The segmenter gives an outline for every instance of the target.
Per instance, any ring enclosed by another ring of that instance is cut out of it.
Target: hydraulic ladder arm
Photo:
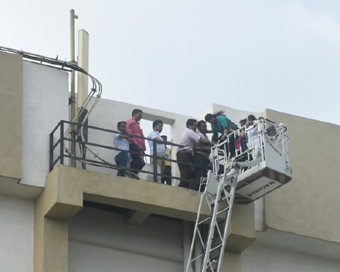
[[[205,191],[202,193],[198,209],[188,261],[186,267],[186,272],[219,272],[221,268],[226,243],[231,219],[232,210],[236,194],[242,199],[241,204],[246,204],[252,202],[257,199],[283,185],[291,180],[291,169],[289,164],[288,141],[285,125],[278,125],[266,119],[261,118],[256,124],[256,129],[258,130],[257,139],[247,139],[253,142],[252,147],[235,158],[229,158],[226,148],[221,148],[225,143],[212,147],[213,166],[213,170],[208,172]],[[204,217],[201,213],[202,207],[206,202],[210,210],[210,216]],[[276,135],[268,135],[268,125],[276,130]],[[261,155],[255,159],[250,155],[254,153],[255,148],[259,150]],[[246,154],[248,159],[244,161],[236,161],[240,158]],[[197,245],[202,247],[198,255],[196,249]],[[221,173],[221,160],[223,163],[223,173]],[[236,131],[234,137],[235,138],[240,131]],[[207,232],[205,226],[209,226]],[[259,144],[255,147],[254,142]],[[250,130],[254,130],[253,126]]]

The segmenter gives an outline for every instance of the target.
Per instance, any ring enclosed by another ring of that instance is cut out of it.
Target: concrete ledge
[[[47,177],[45,190],[35,201],[34,250],[34,272],[51,271],[60,271],[67,272],[68,268],[68,221],[82,208],[84,200],[124,208],[131,210],[126,216],[127,223],[138,226],[144,222],[149,214],[156,214],[188,221],[195,221],[200,200],[201,194],[195,191],[149,182],[120,177],[59,165]],[[239,266],[239,254],[255,240],[255,229],[254,208],[253,204],[247,205],[240,205],[234,204],[230,230],[226,250],[233,253],[228,253],[235,261],[235,265]],[[202,205],[202,216],[210,216],[208,205]]]
[[[46,187],[44,191],[44,196],[41,197],[44,199],[44,216],[56,219],[63,220],[68,220],[74,216],[83,206],[83,197],[82,184],[81,180],[74,177],[65,171],[58,171],[53,171],[48,175],[46,183]]]
[[[70,173],[64,176],[72,177],[74,175],[82,180],[83,186],[84,200],[140,211],[191,221],[196,220],[196,216],[201,194],[194,191],[190,191],[186,189],[172,186],[166,186],[152,182],[132,179],[120,177],[94,172],[62,166],[54,170]],[[209,216],[210,212],[207,205],[202,209],[202,214]]]

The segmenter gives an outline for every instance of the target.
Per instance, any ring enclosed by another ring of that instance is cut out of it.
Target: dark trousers
[[[190,164],[192,155],[191,152],[182,150],[182,151],[177,152],[176,156],[178,161],[177,163],[180,171],[180,175],[181,181],[180,179],[179,187],[182,187],[189,188],[190,184],[191,176],[191,166],[182,164],[181,162]]]
[[[131,168],[133,168],[132,172],[136,174],[140,173],[139,172],[143,167],[141,160],[141,156],[143,155],[143,152],[138,148],[136,144],[130,144],[130,151],[133,152],[138,152],[138,154],[135,154],[131,153],[132,160],[131,164]]]
[[[126,168],[128,161],[128,153],[124,152],[120,152],[116,157],[115,155],[115,161],[118,167],[119,166],[125,168]],[[125,177],[125,170],[123,169],[121,169],[117,171],[117,176],[120,176]]]
[[[200,183],[202,177],[207,177],[207,166],[209,161],[203,156],[199,154],[195,154],[192,158],[193,168],[194,166],[193,177],[193,181],[190,185],[190,189],[198,191]]]
[[[226,151],[227,151],[227,155],[228,159],[235,157],[236,153],[235,154],[236,147],[236,143],[235,138],[233,133],[229,138],[229,142],[225,143]],[[222,149],[223,149],[223,146],[219,147]],[[229,154],[230,152],[230,156]]]
[[[162,182],[163,183],[169,185],[173,184],[171,182],[171,177],[164,177],[167,176],[171,176],[171,166],[167,165],[165,165],[164,174],[164,175],[161,180]]]

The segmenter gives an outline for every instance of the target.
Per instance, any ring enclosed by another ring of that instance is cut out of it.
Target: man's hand
[[[143,148],[138,144],[137,146],[139,150],[144,152]]]

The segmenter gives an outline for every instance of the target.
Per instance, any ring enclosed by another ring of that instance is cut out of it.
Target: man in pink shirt
[[[178,166],[179,167],[181,180],[179,184],[179,187],[189,188],[191,181],[192,177],[191,168],[191,161],[193,154],[193,150],[194,144],[199,142],[203,144],[210,145],[210,140],[206,139],[195,133],[197,126],[197,121],[194,119],[188,119],[186,123],[187,128],[182,135],[179,144],[183,146],[183,147],[178,148],[177,155],[176,153]]]
[[[131,152],[135,152],[136,154],[131,153],[132,160],[131,164],[131,168],[133,168],[132,172],[136,174],[140,173],[139,172],[144,166],[142,163],[141,157],[144,155],[144,151],[146,150],[145,144],[145,140],[141,138],[133,137],[128,139],[129,144]],[[127,121],[127,125],[126,130],[128,134],[144,137],[143,131],[140,127],[139,122],[142,118],[142,114],[143,114],[142,110],[138,109],[134,109],[132,112],[132,118],[128,120]]]

